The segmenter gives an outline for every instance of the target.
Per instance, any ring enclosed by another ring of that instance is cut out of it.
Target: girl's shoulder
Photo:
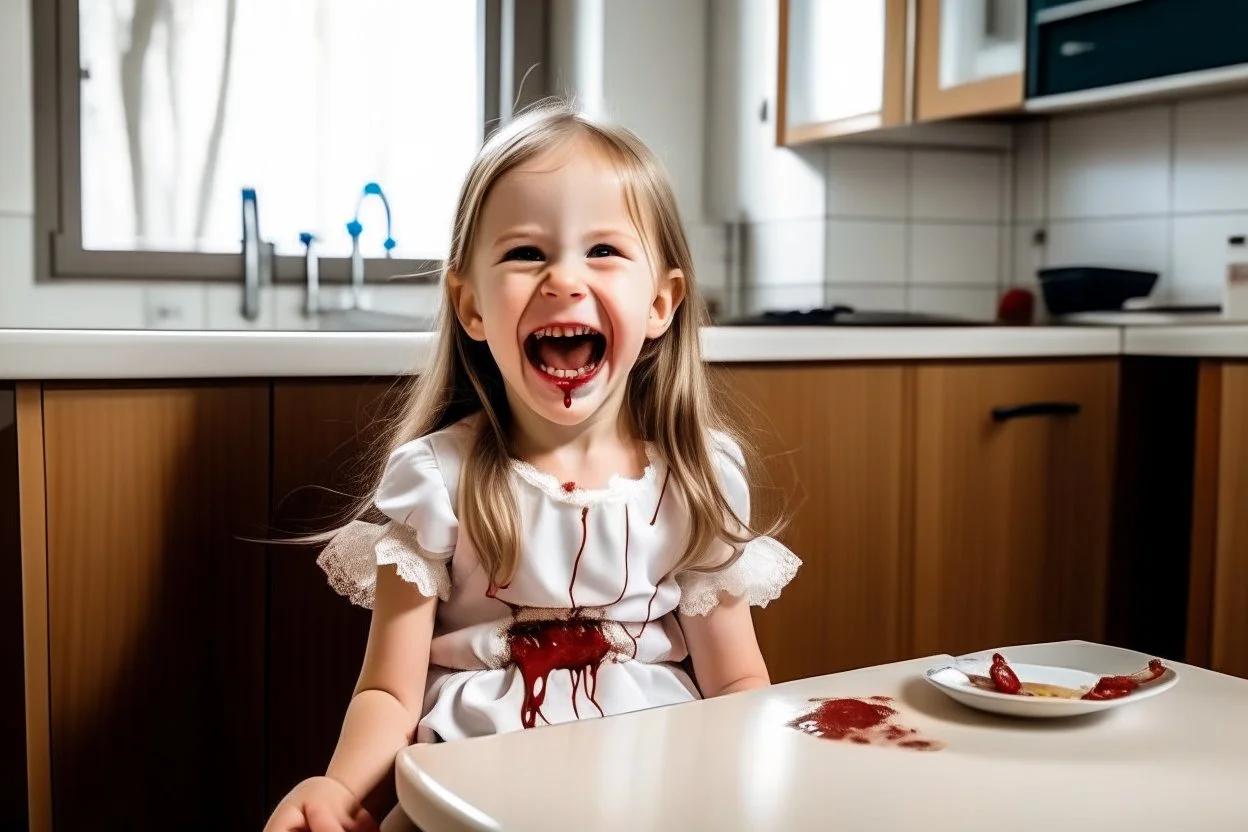
[[[391,464],[406,462],[421,462],[437,464],[442,469],[458,469],[469,449],[474,431],[475,422],[471,416],[445,427],[410,440],[398,446],[391,452],[390,459]]]

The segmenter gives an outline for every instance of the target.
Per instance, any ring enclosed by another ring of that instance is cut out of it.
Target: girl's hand
[[[280,802],[265,827],[263,832],[379,832],[378,824],[362,806],[357,798],[343,784],[329,777],[321,776],[311,778],[300,783]]]

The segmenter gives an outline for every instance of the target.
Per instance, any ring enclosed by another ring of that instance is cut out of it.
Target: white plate
[[[967,674],[988,675],[990,660],[977,657],[968,657],[929,669],[924,675],[928,681],[953,699],[969,707],[997,714],[1033,718],[1061,718],[1093,713],[1136,703],[1163,693],[1178,682],[1178,673],[1167,666],[1163,675],[1156,680],[1142,685],[1128,696],[1109,700],[1091,700],[1012,695],[984,689],[973,685]],[[1078,689],[1093,687],[1102,674],[1068,667],[1011,661],[1007,651],[1001,651],[1021,682],[1049,684]],[[1122,671],[1108,671],[1105,675]]]

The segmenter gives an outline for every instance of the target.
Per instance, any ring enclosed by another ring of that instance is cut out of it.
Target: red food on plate
[[[1018,678],[1001,654],[997,653],[992,656],[992,662],[989,672],[990,677],[996,689],[1000,692],[1008,694],[1018,694],[1022,690],[1022,686]]]
[[[1163,675],[1166,670],[1160,659],[1151,659],[1146,668],[1133,674],[1125,676],[1106,676],[1101,678],[1093,688],[1083,695],[1084,700],[1107,700],[1119,698],[1129,695],[1141,685],[1155,680]]]

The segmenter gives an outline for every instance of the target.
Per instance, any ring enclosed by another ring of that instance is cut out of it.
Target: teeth
[[[559,368],[552,368],[544,364],[540,364],[541,371],[550,376],[557,378],[571,379],[583,376],[593,371],[596,367],[596,362],[591,362],[590,364],[575,370]]]
[[[582,336],[594,334],[598,332],[591,327],[583,325],[577,325],[575,326],[548,326],[540,329],[534,332],[533,336],[538,339],[549,337],[567,337]]]

